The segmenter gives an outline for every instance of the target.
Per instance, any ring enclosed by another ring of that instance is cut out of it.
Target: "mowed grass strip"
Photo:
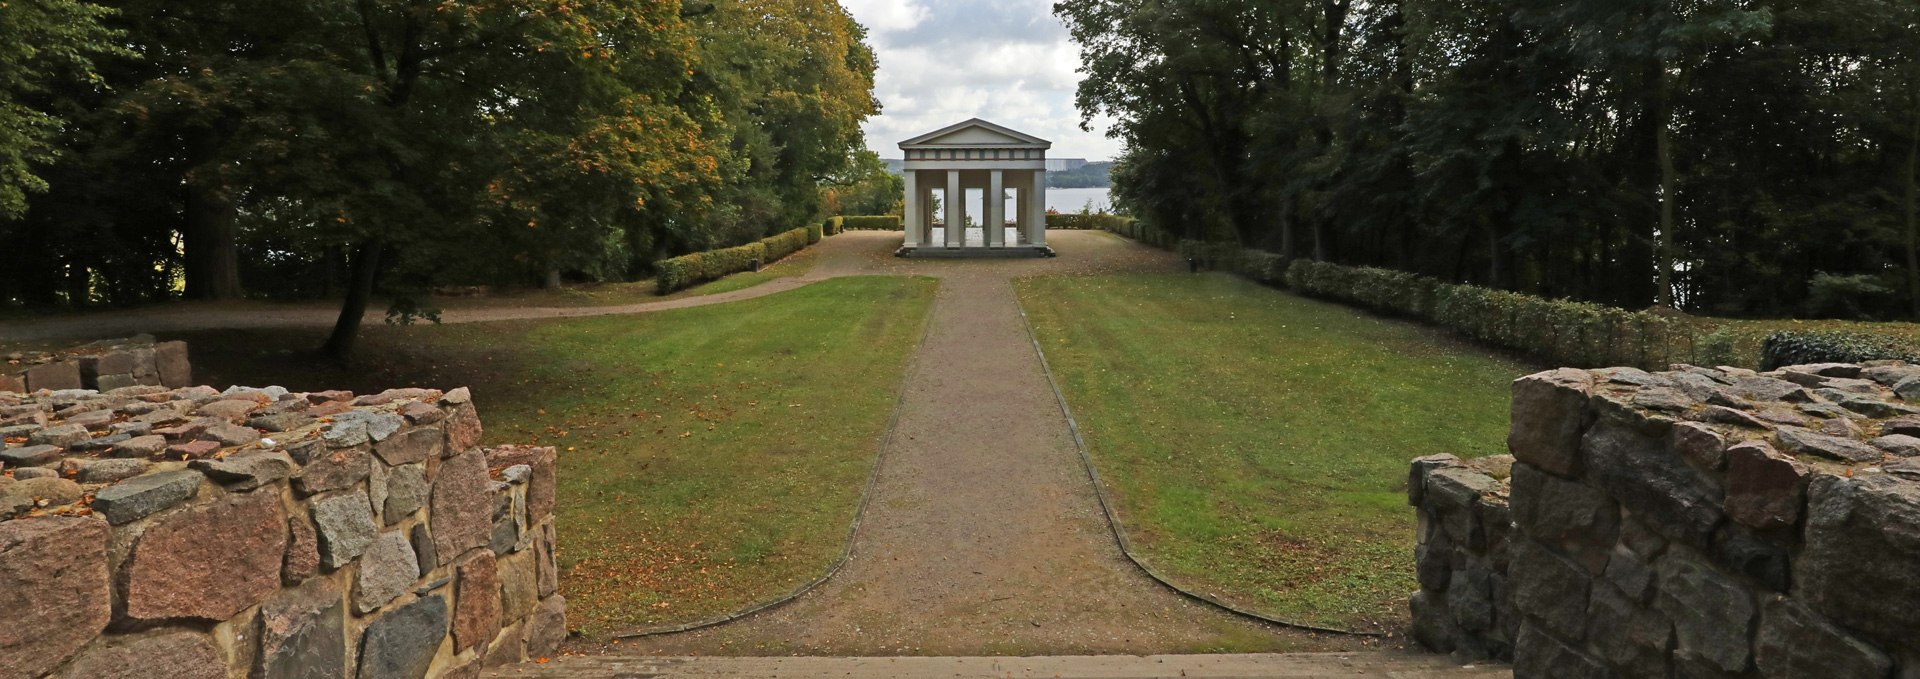
[[[548,384],[575,380],[574,389],[553,390],[537,402],[493,410],[515,437],[562,447],[560,480],[563,588],[575,627],[594,633],[699,620],[772,598],[822,574],[839,554],[890,417],[909,351],[921,333],[936,283],[930,279],[850,278],[828,281],[766,298],[623,319],[614,317],[544,327],[528,338],[530,347],[548,356],[529,375]],[[590,375],[572,375],[580,362],[596,367]]]
[[[490,445],[518,443],[558,446],[558,559],[572,627],[598,639],[624,630],[702,620],[780,596],[819,575],[839,556],[890,416],[911,348],[921,335],[937,282],[923,278],[853,276],[752,300],[647,314],[501,323],[367,328],[356,365],[350,370],[321,366],[295,352],[318,341],[314,331],[190,333],[197,377],[215,384],[278,384],[297,389],[351,388],[363,393],[396,386],[472,386]]]
[[[1353,630],[1398,631],[1406,627],[1405,597],[1417,588],[1413,574],[1414,513],[1405,503],[1406,466],[1413,457],[1444,452],[1468,458],[1503,453],[1510,380],[1532,371],[1518,363],[1476,350],[1433,330],[1303,298],[1221,274],[1024,279],[1016,287],[1139,557],[1183,586],[1289,621]]]

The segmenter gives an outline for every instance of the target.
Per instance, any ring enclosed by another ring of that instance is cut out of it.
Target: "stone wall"
[[[1422,589],[1413,608],[1426,644],[1498,655],[1497,642],[1510,635],[1516,677],[1920,677],[1920,420],[1920,410],[1905,401],[1920,398],[1920,366],[1885,364],[1796,366],[1769,373],[1684,366],[1656,374],[1633,369],[1547,371],[1515,382],[1509,447],[1513,455],[1510,498],[1513,531],[1503,548],[1494,540],[1475,541],[1471,531],[1495,532],[1487,522],[1456,527],[1447,520],[1466,504],[1490,510],[1499,491],[1442,459],[1416,462],[1416,504],[1441,525],[1422,532]],[[1472,591],[1478,545],[1486,545],[1495,612],[1491,626],[1462,623],[1480,605],[1457,605],[1461,572]],[[1481,637],[1439,634],[1435,629],[1496,630]],[[1439,562],[1468,564],[1449,573],[1441,590]],[[1444,599],[1447,615],[1430,610]]]
[[[1519,620],[1511,609],[1507,583],[1508,545],[1512,525],[1507,482],[1513,458],[1503,455],[1463,462],[1454,455],[1435,455],[1414,460],[1409,480],[1409,499],[1417,514],[1416,572],[1420,590],[1409,599],[1415,640],[1430,649],[1451,654],[1463,662],[1490,658],[1510,660]]]
[[[0,392],[24,393],[41,390],[90,389],[104,391],[139,385],[156,385],[174,388],[190,386],[192,382],[187,343],[178,341],[156,342],[152,336],[142,335],[131,338],[96,342],[56,352],[17,352],[7,355],[5,365],[0,367]]]
[[[466,390],[404,389],[357,397],[348,392],[290,393],[283,389],[134,386],[101,392],[79,390],[0,395],[0,612],[0,679],[156,677],[180,678],[477,677],[482,668],[552,654],[566,633],[563,598],[556,594],[553,448],[480,447],[481,423]]]

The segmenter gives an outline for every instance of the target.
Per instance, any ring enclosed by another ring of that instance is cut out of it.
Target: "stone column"
[[[1026,231],[1030,245],[1038,247],[1046,245],[1046,226],[1045,222],[1046,204],[1045,200],[1046,182],[1046,172],[1042,170],[1033,170],[1031,182],[1033,189],[1033,194],[1028,203],[1028,215],[1032,218],[1032,223],[1025,226]]]
[[[987,247],[999,248],[1005,246],[1005,189],[1003,171],[998,169],[990,170],[988,186],[983,197],[985,216],[985,229]]]
[[[944,243],[946,247],[961,247],[964,243],[965,192],[961,183],[961,172],[956,169],[949,169],[947,173],[945,204],[945,215],[946,223]]]
[[[904,198],[903,213],[904,247],[915,248],[920,244],[921,224],[925,217],[925,212],[921,207],[921,194],[917,179],[918,171],[909,169],[904,172]]]
[[[1019,238],[1023,238],[1030,221],[1030,208],[1031,186],[1017,178],[1014,182],[1015,198],[1015,211],[1013,216],[1016,221],[1016,232]]]
[[[931,244],[931,229],[937,215],[934,197],[934,181],[923,182],[919,190],[922,195],[922,201],[920,206],[921,214],[921,225],[920,242],[924,245]]]

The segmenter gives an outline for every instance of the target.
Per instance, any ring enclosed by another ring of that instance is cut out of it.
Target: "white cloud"
[[[1096,132],[1082,132],[1072,98],[1079,79],[1077,50],[1060,21],[1051,15],[1051,0],[942,0],[929,4],[907,0],[841,0],[843,4],[868,30],[879,61],[876,90],[884,111],[864,126],[869,147],[884,157],[899,157],[898,141],[972,117],[982,118],[1054,141],[1052,156],[1109,159],[1118,154],[1118,142],[1104,137],[1105,124],[1097,120]]]
[[[841,4],[863,25],[874,35],[908,31],[914,29],[928,17],[928,10],[919,3],[911,0],[841,0]]]

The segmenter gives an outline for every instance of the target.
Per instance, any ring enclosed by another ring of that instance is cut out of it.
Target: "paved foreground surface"
[[[1456,667],[1437,657],[1407,653],[1373,652],[1358,654],[1278,654],[1151,656],[950,657],[824,658],[666,658],[603,657],[553,664],[529,664],[492,675],[528,679],[637,679],[643,677],[708,677],[769,678],[836,677],[855,679],[911,677],[1007,678],[1049,677],[1103,679],[1162,677],[1266,678],[1361,677],[1396,679],[1455,678],[1462,679],[1511,677],[1510,671],[1500,667]]]

